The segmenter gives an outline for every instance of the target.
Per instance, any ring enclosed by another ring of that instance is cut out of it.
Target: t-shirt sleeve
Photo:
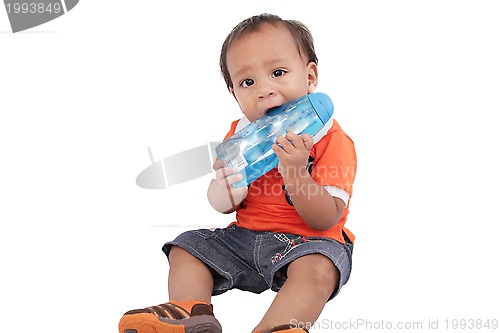
[[[357,166],[357,161],[355,149],[353,141],[346,135],[336,123],[330,130],[328,134],[319,141],[313,148],[312,154],[315,159],[311,173],[314,180],[319,184],[325,187],[329,193],[346,201],[345,195],[352,196],[353,185]]]

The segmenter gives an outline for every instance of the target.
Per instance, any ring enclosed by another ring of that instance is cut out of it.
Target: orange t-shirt
[[[281,175],[276,167],[254,181],[250,184],[248,194],[236,212],[236,221],[232,223],[240,227],[256,231],[269,231],[281,233],[291,233],[306,237],[313,236],[328,237],[344,243],[343,231],[352,242],[355,236],[344,226],[349,212],[349,205],[357,164],[356,154],[353,142],[343,131],[337,122],[333,120],[333,125],[328,131],[312,148],[310,154],[314,160],[311,173],[312,178],[326,189],[334,196],[339,197],[347,204],[341,219],[331,228],[323,231],[315,230],[305,223],[292,205],[287,202],[285,192],[283,188],[284,183]],[[224,139],[226,139],[233,135],[239,120],[232,122],[231,129]]]

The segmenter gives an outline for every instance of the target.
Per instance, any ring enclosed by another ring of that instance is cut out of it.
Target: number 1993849
[[[60,3],[47,3],[49,4],[41,3],[7,3],[6,5],[7,11],[10,15],[11,13],[18,14],[22,13],[25,14],[29,13],[32,14],[55,13],[59,13],[63,10]]]

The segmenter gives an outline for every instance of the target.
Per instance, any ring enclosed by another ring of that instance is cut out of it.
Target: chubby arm
[[[273,150],[277,155],[280,161],[279,166],[279,171],[282,175],[284,180],[284,184],[297,212],[301,217],[311,228],[322,231],[332,227],[340,220],[345,208],[345,204],[341,199],[334,197],[312,179],[306,168],[307,161],[313,144],[313,138],[308,134],[298,135],[290,132],[284,137],[279,137],[273,146]]]
[[[219,212],[227,214],[235,211],[246,196],[248,192],[248,187],[235,188],[231,186],[242,179],[241,175],[236,173],[236,168],[227,168],[227,162],[217,159],[213,167],[216,172],[216,178],[211,181],[207,193],[208,200],[213,208]]]

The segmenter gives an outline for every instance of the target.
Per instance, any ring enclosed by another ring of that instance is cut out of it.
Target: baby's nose
[[[260,85],[259,90],[259,98],[264,98],[271,97],[275,95],[276,95],[276,91],[275,87],[272,83],[268,82],[264,82]]]

